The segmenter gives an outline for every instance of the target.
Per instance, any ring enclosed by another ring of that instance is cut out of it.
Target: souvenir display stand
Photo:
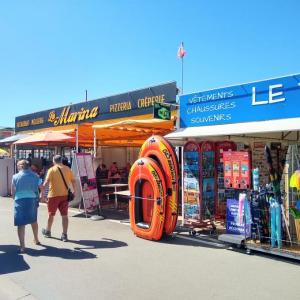
[[[184,219],[185,223],[191,223],[200,222],[201,218],[200,191],[200,148],[198,143],[189,142],[184,145],[183,160],[183,171],[184,176],[183,183],[184,181],[183,191],[183,195]]]
[[[221,141],[215,143],[215,153],[216,175],[216,183],[217,187],[216,188],[217,196],[215,204],[216,208],[216,218],[219,219],[225,219],[226,213],[226,199],[231,198],[233,197],[233,193],[232,189],[229,189],[225,187],[224,180],[224,168],[223,153],[229,151],[235,151],[236,149],[236,145],[234,142],[230,141]]]
[[[216,186],[216,182],[215,178],[216,174],[215,165],[215,146],[213,142],[206,141],[200,143],[201,166],[200,169],[201,191],[200,195],[202,206],[201,213],[204,219],[212,219],[215,215],[215,204]]]
[[[167,138],[175,143],[186,143],[184,147],[185,151],[189,149],[191,142],[195,145],[199,145],[200,150],[195,146],[194,155],[199,151],[199,176],[194,172],[192,182],[198,182],[200,193],[198,203],[201,223],[206,218],[214,220],[217,227],[216,231],[218,239],[228,243],[244,247],[249,251],[259,251],[300,260],[300,124],[300,111],[299,107],[300,91],[300,74],[284,77],[184,95],[180,96],[180,120],[181,128],[175,132],[167,135]],[[191,155],[186,151],[183,165],[185,174]],[[183,205],[188,205],[187,196],[186,174],[184,188],[184,198]],[[222,220],[223,224],[217,224],[216,220]],[[185,215],[188,210],[184,208]]]

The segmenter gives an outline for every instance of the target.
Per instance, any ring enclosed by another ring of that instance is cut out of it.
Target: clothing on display
[[[270,215],[271,235],[271,246],[274,247],[277,245],[278,249],[282,247],[282,238],[281,219],[281,209],[280,205],[275,198],[274,199],[273,197],[269,199],[270,203]]]

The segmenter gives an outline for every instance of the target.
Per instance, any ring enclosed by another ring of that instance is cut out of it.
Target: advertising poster
[[[240,217],[239,212],[239,201],[235,199],[227,199],[226,220],[226,233],[230,234],[245,235],[246,237],[250,237],[251,231],[251,224],[246,224],[245,226],[244,219],[244,209],[242,210],[242,214]]]
[[[92,211],[96,209],[99,204],[99,197],[97,189],[95,173],[93,167],[91,154],[85,153],[76,153],[75,158],[77,163],[78,175],[80,179],[83,200],[86,211]]]

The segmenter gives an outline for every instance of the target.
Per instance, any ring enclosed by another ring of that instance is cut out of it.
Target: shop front
[[[78,150],[80,148],[93,148],[100,146],[139,146],[143,140],[154,132],[165,133],[172,131],[174,128],[174,112],[171,120],[158,122],[153,119],[153,107],[154,103],[165,103],[174,104],[176,101],[177,90],[175,81],[169,83],[163,84],[112,96],[53,109],[16,117],[15,127],[17,134],[29,133],[34,134],[38,132],[54,131],[69,135],[75,138],[72,145]],[[35,142],[36,146],[46,146],[41,143]],[[131,124],[124,124],[124,121],[131,121]],[[157,125],[153,128],[152,123],[160,123]],[[97,125],[101,128],[96,129]]]
[[[180,129],[166,136],[172,143],[183,146],[182,157],[182,212],[185,225],[200,231],[208,228],[224,241],[246,245],[248,249],[271,252],[275,254],[299,258],[300,248],[300,234],[299,230],[300,204],[298,175],[300,169],[299,160],[300,141],[299,137],[300,125],[300,74],[289,76],[184,95],[180,96]]]
[[[15,123],[16,135],[21,136],[27,133],[27,136],[14,142],[17,158],[29,158],[39,169],[50,165],[54,153],[61,153],[71,161],[73,152],[80,153],[88,152],[93,154],[93,165],[95,170],[100,164],[102,169],[108,169],[116,165],[118,169],[118,175],[122,184],[127,183],[129,165],[135,161],[138,155],[139,148],[146,139],[153,134],[165,135],[175,129],[176,117],[175,107],[177,91],[176,82],[170,82],[99,99],[88,101],[17,117]],[[171,117],[167,119],[154,119],[153,114],[153,107],[155,103],[171,105]],[[101,180],[101,184],[111,184],[115,179],[103,170],[100,174],[105,174]]]

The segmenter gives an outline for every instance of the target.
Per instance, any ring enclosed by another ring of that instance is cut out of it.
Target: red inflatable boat
[[[166,186],[164,176],[160,167],[157,162],[150,158],[142,157],[137,160],[133,165],[130,171],[129,180],[128,179],[130,194],[129,211],[131,227],[134,233],[141,238],[152,240],[159,240],[163,233],[166,209]]]
[[[166,204],[166,214],[164,226],[164,230],[167,235],[172,234],[177,222],[178,212],[178,198],[179,194],[178,175],[178,163],[175,151],[168,141],[162,137],[154,135],[147,139],[142,146],[140,152],[139,157],[149,157],[156,161],[160,167],[162,171],[165,181],[167,193]]]

